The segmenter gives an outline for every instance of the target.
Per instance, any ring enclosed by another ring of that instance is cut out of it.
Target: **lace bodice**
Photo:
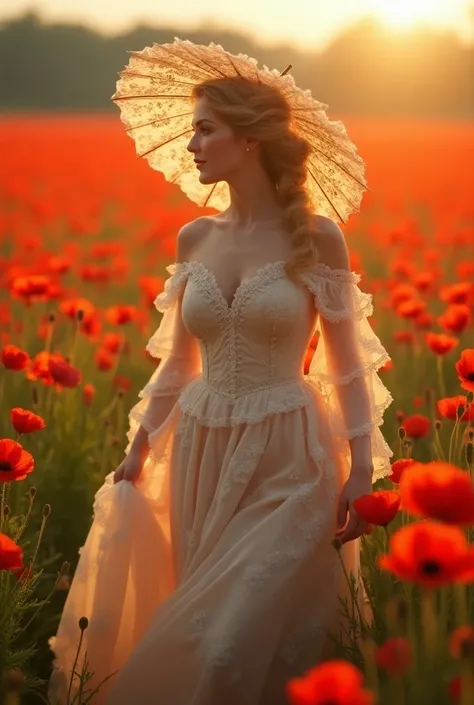
[[[320,262],[300,276],[301,285],[297,285],[286,276],[283,261],[272,262],[258,269],[254,275],[240,283],[230,304],[225,298],[214,272],[202,262],[193,260],[170,264],[164,291],[157,296],[155,305],[163,314],[159,328],[149,341],[147,350],[161,362],[149,382],[140,394],[141,402],[131,411],[131,418],[153,433],[177,399],[182,410],[199,418],[204,425],[219,426],[258,422],[270,414],[288,411],[313,402],[309,385],[313,385],[324,400],[333,432],[345,442],[358,435],[371,434],[376,478],[388,473],[392,453],[378,429],[392,397],[377,375],[377,370],[390,358],[366,319],[372,312],[372,297],[358,289],[359,276],[345,270],[334,270]],[[315,331],[320,331],[321,335],[307,375],[304,370],[306,353]]]

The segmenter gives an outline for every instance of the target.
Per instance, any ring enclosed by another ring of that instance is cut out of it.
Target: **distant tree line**
[[[291,62],[293,76],[301,88],[310,88],[315,98],[329,105],[330,112],[365,115],[426,116],[472,119],[474,115],[474,46],[464,46],[454,33],[441,33],[423,28],[398,37],[389,33],[373,20],[364,19],[342,32],[322,51],[304,51],[287,43],[272,47],[259,46],[256,41],[236,32],[203,26],[197,30],[185,32],[140,24],[125,33],[110,38],[83,26],[63,23],[45,24],[34,11],[0,24],[0,108],[2,112],[39,110],[80,111],[104,111],[117,109],[110,100],[118,75],[128,63],[128,50],[140,50],[155,43],[172,42],[175,35],[200,44],[218,43],[233,54],[241,52],[258,59],[259,64],[282,70]]]

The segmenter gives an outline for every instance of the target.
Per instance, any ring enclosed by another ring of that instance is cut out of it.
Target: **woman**
[[[201,184],[228,183],[232,202],[225,212],[188,223],[178,233],[176,261],[155,306],[164,314],[147,350],[161,361],[130,415],[131,426],[126,458],[97,494],[94,522],[82,554],[53,648],[57,657],[50,692],[63,702],[77,642],[77,619],[87,615],[90,625],[83,635],[94,686],[114,672],[92,703],[114,705],[282,705],[286,702],[285,683],[331,653],[331,635],[338,637],[342,619],[340,598],[347,597],[347,586],[333,539],[339,537],[347,570],[359,575],[358,538],[367,527],[352,507],[357,496],[371,492],[373,480],[389,473],[391,452],[378,429],[391,398],[375,372],[389,359],[366,319],[371,312],[371,296],[359,292],[357,276],[350,272],[347,248],[340,228],[332,219],[312,214],[304,184],[310,145],[291,132],[291,112],[283,96],[275,89],[237,77],[210,80],[194,86],[193,135],[187,147],[197,161]],[[321,333],[308,375],[304,375],[305,357],[316,326]]]

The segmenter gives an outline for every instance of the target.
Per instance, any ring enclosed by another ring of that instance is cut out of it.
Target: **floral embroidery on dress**
[[[236,451],[231,460],[218,490],[221,499],[225,499],[232,489],[235,484],[240,484],[247,485],[258,465],[258,462],[264,451],[266,446],[266,442],[262,443],[255,443],[249,447],[245,447]]]

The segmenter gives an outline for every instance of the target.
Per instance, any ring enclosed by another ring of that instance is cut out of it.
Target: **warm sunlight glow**
[[[373,0],[374,12],[380,19],[392,27],[399,28],[409,27],[420,22],[424,22],[431,23],[443,18],[443,4],[447,1],[435,0]]]

